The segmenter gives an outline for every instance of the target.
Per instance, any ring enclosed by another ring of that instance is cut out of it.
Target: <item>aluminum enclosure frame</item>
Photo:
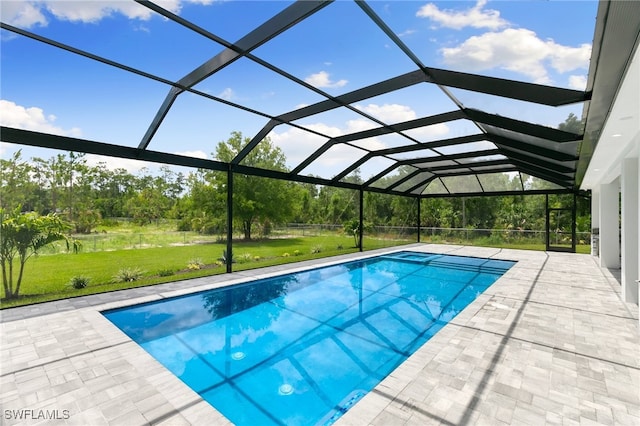
[[[320,11],[332,5],[333,1],[296,1],[233,44],[150,1],[136,1],[164,17],[225,47],[221,52],[176,81],[170,81],[163,78],[2,22],[3,29],[66,51],[169,86],[169,91],[144,135],[137,148],[3,127],[0,134],[3,142],[90,153],[205,169],[236,172],[265,177],[421,198],[540,193],[522,186],[519,190],[498,191],[482,188],[482,192],[464,192],[430,193],[425,190],[431,182],[453,176],[477,176],[494,173],[523,173],[551,183],[555,188],[551,193],[578,193],[576,178],[579,147],[584,138],[584,133],[577,134],[500,116],[464,106],[448,88],[455,88],[549,106],[559,106],[580,103],[588,104],[592,97],[592,90],[580,91],[434,68],[425,66],[365,1],[357,0],[357,4],[364,13],[416,66],[415,70],[339,96],[332,96],[253,55],[253,50]],[[267,118],[268,122],[229,164],[213,160],[204,160],[151,150],[154,135],[178,96],[186,92]],[[377,128],[332,138],[326,136],[329,140],[292,170],[285,172],[257,168],[244,165],[243,161],[271,130],[283,124],[301,128],[295,121],[342,107],[379,124]],[[195,84],[213,75],[240,57],[244,57],[325,98],[318,103],[275,116],[194,89]],[[385,123],[354,107],[352,103],[422,84],[435,85],[452,101],[453,111],[395,124]],[[303,174],[304,168],[333,146],[340,144],[351,146],[367,137],[396,134],[405,139],[407,145],[379,150],[359,148],[368,152],[332,178],[328,179]],[[475,135],[424,142],[406,134],[409,130],[456,120],[468,120],[479,130]],[[344,180],[364,162],[375,158],[383,158],[394,163],[384,171],[358,184]],[[460,145],[475,141],[495,144],[495,150],[465,152],[446,155],[438,152],[438,148]],[[390,185],[376,187],[376,182],[403,167],[413,171]],[[437,156],[427,158],[417,153],[413,158],[411,152],[431,149]],[[426,178],[413,183],[409,188],[399,189],[400,184],[421,176]],[[488,161],[472,161],[479,156],[495,156],[500,158]],[[409,156],[401,160],[391,156],[398,154]],[[451,165],[431,165],[437,162]]]

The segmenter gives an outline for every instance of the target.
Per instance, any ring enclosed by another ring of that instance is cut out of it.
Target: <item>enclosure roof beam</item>
[[[467,108],[464,110],[467,117],[471,120],[496,127],[552,141],[557,142],[574,142],[582,140],[582,135],[531,123],[510,118],[494,114],[490,114],[479,110]]]
[[[310,155],[291,172],[298,173],[317,159],[335,144],[351,142],[369,138],[371,137],[384,135],[395,132],[391,128],[379,127],[380,128],[365,130],[336,137],[329,140],[323,145]],[[393,125],[394,129],[399,130],[406,130],[445,122],[466,117],[461,111],[453,111],[396,124]],[[393,148],[388,151],[383,150],[371,151],[374,154],[368,157],[367,159],[374,155],[384,155],[423,149],[430,148],[431,141],[427,143],[416,143],[412,145],[407,145],[403,147]],[[339,174],[345,176],[358,167],[352,165]],[[453,144],[460,143],[458,139],[447,139],[443,144],[449,143]],[[481,134],[475,138],[482,138]]]
[[[573,178],[562,174],[551,172],[548,170],[537,167],[529,164],[523,163],[515,159],[513,162],[520,172],[526,173],[537,178],[551,182],[563,187],[569,188],[573,188]]]
[[[476,151],[462,152],[454,154],[449,154],[431,157],[401,160],[399,161],[404,164],[419,164],[452,160],[450,161],[457,160],[489,156],[501,155],[502,154],[501,150],[497,149],[490,149],[488,150],[482,150]],[[476,164],[472,162],[463,164],[464,165]]]
[[[447,70],[427,67],[426,69],[434,82],[449,87],[453,87],[471,91],[550,106],[559,106],[588,101],[591,97],[591,93],[587,92],[518,81]]]
[[[274,121],[270,122],[259,131],[258,135],[267,135],[278,125],[284,123],[290,124],[290,122],[328,111],[340,107],[347,107],[366,117],[388,129],[388,133],[394,133],[393,126],[388,126],[371,116],[355,109],[350,104],[386,93],[417,84],[425,81],[427,77],[420,70],[414,71],[335,97],[277,116]],[[257,135],[245,146],[240,154],[232,162],[239,163],[261,140]],[[305,166],[298,169],[303,169]]]
[[[427,171],[432,172],[445,170],[475,167],[491,165],[506,164],[510,164],[509,160],[492,160],[461,164],[458,163],[453,165],[428,167],[421,164],[432,162],[437,162],[449,160],[457,160],[467,158],[473,158],[479,155],[496,155],[500,154],[500,150],[490,150],[488,151],[480,151],[465,153],[461,153],[444,156],[419,158],[413,159],[400,160],[385,169],[365,182],[363,186],[367,186],[387,175],[395,169],[404,166],[410,166],[420,171]]]
[[[557,161],[564,162],[575,161],[579,158],[574,155],[552,149],[542,147],[538,145],[534,145],[490,133],[487,136],[487,140],[494,143],[498,148],[503,149],[508,148],[515,149],[537,155]]]
[[[365,1],[356,0],[356,3],[383,32],[419,67],[429,76],[429,82],[442,86],[453,87],[502,97],[552,106],[558,106],[587,101],[591,99],[591,93],[587,92],[499,78],[426,67],[421,61],[391,28],[373,10]],[[453,97],[449,92],[445,91],[448,96]]]
[[[385,189],[390,190],[391,190],[396,187],[401,185],[419,174],[424,172],[423,170],[417,169],[416,170],[408,174],[397,181],[390,185]]]
[[[494,170],[474,171],[470,170],[468,171],[461,171],[449,173],[441,174],[437,174],[430,177],[408,189],[407,192],[411,193],[422,186],[428,184],[432,181],[436,179],[447,177],[464,176],[476,176],[482,174],[487,174],[494,173]],[[514,167],[508,168],[502,170],[514,172],[518,170]],[[455,194],[458,196],[461,194]],[[412,194],[415,195],[420,195],[418,194]]]
[[[484,156],[497,155],[501,154],[501,150],[486,150],[484,151],[480,151],[466,152],[454,154],[412,159],[399,160],[394,164],[388,167],[368,180],[362,185],[366,187],[387,175],[397,168],[403,166],[409,166],[424,171],[430,169],[417,166],[417,164],[450,160],[456,160],[468,158],[474,158],[480,156]],[[449,168],[456,168],[477,166],[480,163],[469,163],[465,164],[457,164],[453,166]]]
[[[347,175],[370,159],[379,156],[386,156],[396,154],[407,153],[420,150],[432,149],[440,147],[487,140],[486,136],[483,134],[477,134],[475,135],[465,136],[437,141],[383,149],[370,152],[359,160],[357,160],[334,178],[336,181]],[[446,155],[439,154],[432,158],[439,160],[446,159]],[[409,164],[402,160],[391,159],[399,161],[403,164]],[[390,166],[391,170],[397,166]],[[377,180],[374,177],[371,181]]]
[[[448,192],[439,194],[421,194],[418,196],[422,199],[453,198],[451,197],[464,198],[476,197],[499,196],[522,195],[534,195],[557,194],[566,194],[577,193],[574,190],[565,188],[558,188],[560,189],[537,190],[528,190],[524,191],[520,190],[496,191],[486,192],[472,192],[452,194]]]
[[[376,128],[339,136],[334,139],[337,143],[344,143],[392,133],[443,123],[466,118],[466,116],[463,111],[456,110],[435,115],[393,124],[392,126]]]
[[[576,170],[575,167],[569,167],[563,164],[542,159],[542,158],[530,156],[523,153],[513,151],[509,149],[503,148],[499,150],[501,154],[509,158],[517,159],[517,160],[554,171],[562,173],[575,173]]]
[[[444,166],[424,167],[420,167],[421,170],[426,171],[432,172],[438,174],[438,172],[445,172],[445,173],[449,170],[453,170],[468,169],[473,170],[474,167],[500,166],[505,165],[510,165],[513,163],[508,159],[497,159],[495,160],[479,161],[472,164],[461,164],[453,166]],[[499,172],[503,171],[502,169],[491,171],[494,172]]]
[[[436,175],[434,175],[409,188],[408,188],[406,192],[415,195],[420,195],[415,193],[419,189],[420,189],[419,193],[423,192],[430,183],[432,181],[438,178]]]
[[[3,142],[20,144],[66,151],[80,152],[99,155],[158,163],[220,171],[228,171],[228,165],[223,162],[168,153],[148,150],[142,151],[136,148],[93,141],[26,130],[2,126],[0,132]]]
[[[232,63],[241,57],[245,55],[324,7],[328,5],[331,1],[313,0],[295,2],[242,38],[236,43],[234,48],[227,48],[192,71],[178,81],[178,86],[185,87],[191,87]],[[138,146],[139,150],[146,149],[151,140],[177,97],[183,90],[172,88],[167,95]]]
[[[560,143],[580,140],[581,136],[573,133],[508,118],[471,109],[466,109],[462,111],[454,111],[400,123],[393,125],[395,130],[406,130],[435,124],[465,118],[524,134]],[[361,159],[357,164],[353,164],[338,175],[334,180],[338,180],[347,175],[373,156],[439,147],[457,143],[464,143],[470,141],[491,140],[501,141],[503,144],[518,145],[526,148],[527,144],[515,141],[487,132],[487,134],[472,135],[459,140],[451,139],[422,143],[405,147],[397,147],[387,151],[379,150]],[[391,133],[395,131],[389,128],[380,127],[337,137],[329,140],[294,169],[292,173],[298,173],[309,165],[332,146],[338,143],[350,142]],[[565,159],[568,155],[537,146],[530,146],[532,150],[543,152],[554,157]]]

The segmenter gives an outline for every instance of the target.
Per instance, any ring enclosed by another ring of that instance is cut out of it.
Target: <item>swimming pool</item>
[[[239,425],[283,425],[331,424],[336,420],[512,266],[516,262],[404,251],[223,288],[104,312],[105,316],[232,422]]]

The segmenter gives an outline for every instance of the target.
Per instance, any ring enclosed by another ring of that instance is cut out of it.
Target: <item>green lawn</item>
[[[65,253],[35,256],[27,262],[19,298],[12,300],[0,299],[0,309],[77,296],[111,291],[224,273],[227,268],[220,262],[226,243],[207,242],[198,244],[88,252],[75,254]],[[342,235],[322,235],[240,242],[234,242],[234,271],[249,269],[355,252],[353,237]],[[439,239],[434,243],[445,243],[475,245],[531,250],[545,250],[544,244],[517,242],[499,244],[482,241],[444,241]],[[364,238],[364,248],[368,250],[410,243],[414,241],[396,239]],[[143,272],[141,277],[134,282],[117,282],[114,278],[124,268],[136,268]],[[79,290],[69,285],[72,277],[82,276],[90,278],[88,287]],[[578,253],[589,253],[590,246],[579,245]],[[201,264],[200,269],[189,268],[190,264]],[[427,238],[422,241],[427,243],[431,241]]]
[[[202,244],[122,250],[41,255],[31,258],[26,265],[19,298],[14,300],[0,300],[0,309],[46,301],[180,280],[224,273],[227,268],[220,262],[226,243],[207,243]],[[293,238],[284,238],[246,242],[234,242],[233,253],[233,270],[237,271],[355,252],[352,237],[337,235]],[[124,268],[130,269],[137,268],[143,272],[142,276],[134,282],[115,282],[114,277]],[[372,239],[365,238],[365,249],[383,248],[394,244],[405,244],[411,242]],[[76,275],[90,278],[88,287],[79,290],[72,288],[69,283]],[[201,264],[200,269],[189,269],[190,264]]]

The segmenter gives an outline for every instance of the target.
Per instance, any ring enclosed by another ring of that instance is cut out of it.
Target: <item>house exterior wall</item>
[[[620,269],[621,283],[621,296],[626,303],[639,305],[640,255],[639,243],[640,239],[640,66],[640,49],[636,48],[633,53],[604,127],[599,135],[599,139],[585,175],[581,188],[592,190],[592,221],[594,228],[599,228],[598,250],[591,253],[598,257],[602,268]]]

